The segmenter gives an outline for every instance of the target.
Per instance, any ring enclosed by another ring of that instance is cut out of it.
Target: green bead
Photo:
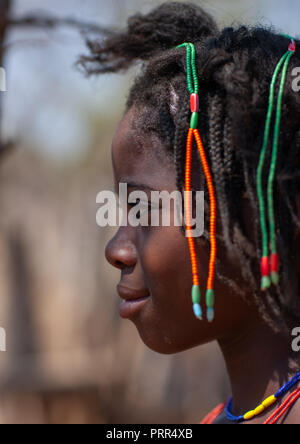
[[[198,124],[198,112],[193,112],[191,116],[190,124],[190,128],[195,129],[197,128]]]
[[[278,285],[279,281],[279,274],[276,272],[271,272],[271,278],[272,282],[274,285]]]
[[[201,297],[199,285],[193,285],[192,290],[192,300],[193,304],[200,304],[200,297]]]
[[[214,306],[215,299],[214,296],[214,290],[212,289],[208,289],[206,293],[206,304],[208,308],[213,308]]]
[[[264,276],[262,277],[261,286],[261,290],[265,290],[271,286],[271,280],[269,276]]]

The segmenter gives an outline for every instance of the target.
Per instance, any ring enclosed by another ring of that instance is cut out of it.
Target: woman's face
[[[210,323],[196,319],[193,313],[191,297],[192,278],[191,263],[187,239],[176,225],[172,221],[170,226],[131,226],[120,226],[116,234],[106,245],[106,259],[121,272],[118,290],[121,297],[127,299],[127,303],[122,303],[121,315],[131,320],[136,326],[142,339],[147,346],[160,353],[175,353],[215,339],[221,339],[237,330],[249,320],[253,310],[241,298],[235,295],[215,278],[215,320]],[[139,138],[133,124],[135,120],[135,111],[133,107],[124,117],[117,130],[112,145],[112,154],[115,188],[118,193],[119,183],[127,183],[128,193],[139,190],[144,191],[150,203],[151,190],[172,192],[176,190],[174,164],[167,155],[161,142],[153,136]],[[205,294],[209,255],[208,243],[200,239],[197,245],[198,269],[203,302],[202,306],[205,316]],[[232,263],[227,266],[228,273],[238,280],[239,269]],[[217,252],[222,261],[227,259],[223,251]],[[171,206],[171,222],[174,214],[174,206]]]

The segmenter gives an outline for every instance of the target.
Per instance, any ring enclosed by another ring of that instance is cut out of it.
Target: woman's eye
[[[151,211],[151,205],[150,205],[147,203],[138,203],[140,204],[132,203],[128,203],[128,205],[130,209],[135,208],[137,209],[136,216],[138,218],[140,218],[142,215],[147,213]]]
[[[139,222],[142,225],[148,226],[151,225],[152,216],[150,215],[152,214],[158,210],[159,210],[159,206],[147,201],[143,202],[144,201],[141,201],[137,203],[132,203],[128,202],[128,207],[130,210],[134,208],[136,208],[135,217]]]
[[[128,202],[128,206],[131,208],[138,207],[140,211],[141,210],[146,210],[150,211],[156,209],[158,209],[158,207],[148,202],[132,203]]]

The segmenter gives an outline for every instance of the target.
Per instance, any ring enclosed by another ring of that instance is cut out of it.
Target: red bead
[[[295,52],[296,50],[296,44],[294,40],[292,40],[292,42],[290,44],[288,50],[289,48],[289,51]]]
[[[269,257],[262,257],[261,262],[261,272],[262,276],[269,276],[270,274],[270,270]]]
[[[279,258],[278,254],[272,254],[271,257],[271,271],[274,272],[278,272],[279,268]]]
[[[197,112],[199,112],[199,95],[195,93],[192,93],[190,97],[190,103],[191,111],[192,113]]]

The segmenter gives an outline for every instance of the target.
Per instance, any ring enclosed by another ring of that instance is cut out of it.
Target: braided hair
[[[300,225],[296,212],[296,196],[300,186],[300,131],[299,127],[300,95],[295,93],[290,86],[285,89],[282,111],[282,129],[280,134],[277,170],[275,184],[275,205],[279,252],[281,259],[280,282],[278,286],[269,288],[262,294],[260,290],[260,277],[259,263],[261,255],[261,236],[259,228],[259,209],[256,197],[256,173],[263,137],[270,85],[274,69],[279,59],[286,50],[288,41],[272,28],[243,26],[235,28],[229,27],[219,30],[213,18],[201,8],[191,3],[167,2],[145,15],[137,14],[129,18],[127,29],[122,32],[111,32],[109,37],[95,41],[87,40],[90,53],[81,57],[79,63],[88,75],[122,71],[127,69],[137,62],[141,62],[141,71],[135,80],[127,99],[126,112],[134,105],[139,109],[137,124],[140,131],[157,133],[163,143],[167,155],[173,158],[176,174],[176,188],[182,192],[184,185],[185,151],[186,136],[189,126],[189,97],[186,87],[185,49],[174,50],[175,46],[187,41],[192,42],[196,48],[200,95],[200,117],[198,127],[205,146],[215,185],[219,218],[217,236],[226,248],[238,256],[243,276],[253,292],[254,298],[263,318],[276,330],[286,330],[300,321],[300,279],[293,270],[293,241],[296,230]],[[241,201],[246,198],[249,202],[253,215],[254,239],[250,240],[241,209]],[[229,287],[243,296],[243,292],[236,283],[222,272],[222,264],[217,257],[215,275]],[[300,66],[300,52],[296,51],[288,73],[287,84],[292,85],[291,73],[294,66]],[[204,240],[210,236],[205,229]],[[263,179],[263,184],[267,184],[267,175]],[[207,191],[204,180],[202,190]]]

